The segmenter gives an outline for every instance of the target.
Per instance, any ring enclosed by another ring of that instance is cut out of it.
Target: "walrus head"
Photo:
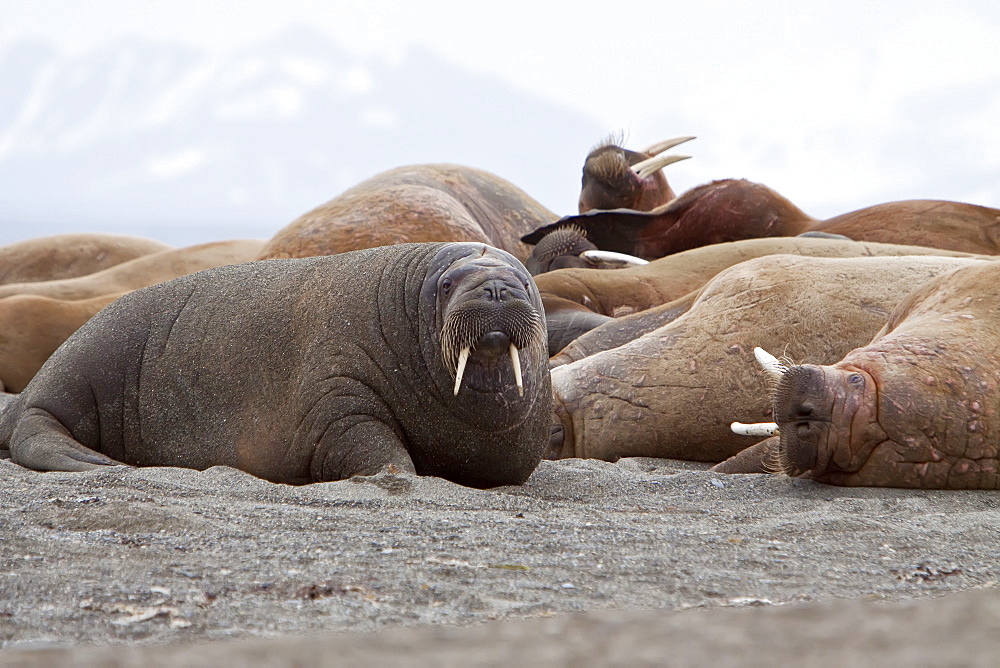
[[[668,165],[691,157],[679,155],[664,155],[665,151],[695,137],[681,137],[657,143],[639,152],[628,150],[621,146],[621,138],[613,136],[602,142],[589,153],[584,163],[578,208],[580,214],[595,209],[602,210],[624,208],[643,211],[652,209],[672,200],[675,195],[661,170]]]
[[[574,225],[567,225],[556,229],[543,237],[533,250],[525,264],[528,270],[533,276],[563,268],[581,268],[614,269],[647,264],[647,260],[626,254],[600,250],[592,243],[588,241],[585,231]]]
[[[528,350],[533,365],[546,360],[546,331],[544,315],[537,289],[524,267],[509,254],[489,246],[469,244],[470,253],[452,260],[434,279],[440,337],[440,359],[454,381],[453,394],[458,396],[462,392],[503,393],[515,388],[519,396],[525,395],[520,352]]]

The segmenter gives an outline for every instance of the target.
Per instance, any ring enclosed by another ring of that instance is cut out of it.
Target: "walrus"
[[[126,292],[106,294],[80,300],[65,300],[30,294],[14,295],[0,299],[0,390],[10,393],[21,392],[57,348],[99,311]]]
[[[62,300],[84,300],[107,294],[125,292],[168,280],[208,268],[254,260],[264,244],[264,240],[248,239],[204,243],[181,248],[171,248],[142,256],[84,276],[35,282],[11,283],[0,287],[0,298],[21,294],[39,295]]]
[[[568,216],[539,228],[521,238],[527,244],[538,244],[545,235],[559,228],[570,225],[580,229],[588,241],[599,249],[618,252],[650,260],[700,246],[751,238],[794,236],[808,232],[821,232],[845,236],[854,240],[916,245],[963,252],[986,254],[1000,254],[1000,210],[967,203],[932,200],[909,200],[882,204],[857,210],[825,220],[818,220],[808,215],[783,196],[764,185],[741,179],[723,179],[693,188],[670,202],[648,211],[621,209],[605,211],[594,210],[577,216]]]
[[[675,305],[667,306],[698,289],[719,272],[740,262],[770,254],[791,254],[820,257],[919,255],[937,255],[977,257],[971,254],[937,250],[925,247],[862,242],[834,239],[795,237],[781,237],[743,240],[696,248],[655,260],[646,265],[611,271],[588,269],[564,269],[535,276],[535,281],[543,297],[549,327],[550,355],[556,355],[565,345],[601,324],[601,333],[582,341],[573,356],[577,358],[623,343],[666,323],[662,316],[671,317]],[[629,316],[618,325],[619,333],[612,337],[608,319]],[[659,308],[658,312],[632,316],[628,314]],[[587,308],[599,317],[586,317]]]
[[[751,472],[773,468],[789,475],[837,485],[956,489],[1000,489],[1000,361],[995,354],[1000,337],[1000,264],[990,262],[958,268],[925,282],[905,297],[870,343],[856,348],[832,365],[797,364],[773,370],[778,379],[773,395],[774,424],[779,434],[741,453],[743,462],[727,461],[716,468],[725,472]]]
[[[829,364],[868,340],[884,325],[890,312],[912,286],[955,267],[993,261],[929,256],[830,258],[771,255],[744,262],[722,272],[704,286],[688,311],[668,324],[626,344],[551,370],[555,413],[549,458],[581,457],[611,460],[633,456],[656,457],[718,462],[747,447],[746,437],[733,434],[729,427],[731,420],[762,421],[769,417],[771,406],[769,381],[750,367],[749,356],[756,345],[802,362]]]
[[[507,251],[524,262],[531,250],[519,241],[520,237],[536,227],[555,220],[557,216],[511,183],[489,172],[465,166],[444,164],[427,164],[401,167],[377,175],[353,187],[326,203],[302,215],[277,233],[262,250],[258,259],[317,256],[404,242],[458,241],[484,242]]]
[[[110,465],[208,467],[225,464],[275,482],[300,484],[374,473],[389,467],[479,487],[523,483],[537,466],[546,445],[551,413],[551,387],[545,363],[544,316],[537,290],[520,262],[504,251],[476,243],[399,244],[324,257],[254,262],[211,269],[126,294],[98,314],[61,346],[0,417],[0,442],[14,462],[33,469],[75,471]]]
[[[170,245],[150,239],[125,235],[95,233],[91,234],[72,233],[39,237],[0,246],[0,284],[53,280],[86,275],[149,254],[169,249]]]
[[[691,156],[666,154],[667,150],[696,138],[692,136],[679,137],[654,144],[640,151],[632,151],[622,147],[622,138],[612,135],[593,148],[586,158],[583,166],[578,210],[581,214],[594,209],[602,210],[623,208],[647,211],[673,200],[676,196],[661,169],[669,165]]]
[[[0,388],[10,392],[21,392],[47,358],[74,332],[108,304],[129,291],[182,276],[203,269],[252,260],[265,242],[261,240],[232,240],[171,249],[149,254],[85,276],[57,280],[10,284],[0,287]]]

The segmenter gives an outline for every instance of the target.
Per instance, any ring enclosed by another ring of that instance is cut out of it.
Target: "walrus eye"
[[[452,286],[452,280],[447,278],[442,282],[441,287],[443,294],[447,295],[449,293]]]
[[[861,374],[853,373],[848,376],[848,382],[853,385],[864,385],[864,378]]]

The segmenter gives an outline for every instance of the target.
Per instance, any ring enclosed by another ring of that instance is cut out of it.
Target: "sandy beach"
[[[613,463],[574,459],[542,463],[526,485],[476,491],[433,477],[391,474],[297,487],[273,484],[232,469],[114,468],[88,473],[38,473],[1,461],[3,513],[0,535],[0,663],[59,663],[60,656],[83,661],[80,646],[186,645],[211,641],[343,633],[407,633],[428,639],[439,633],[477,632],[502,619],[566,625],[596,619],[562,614],[636,615],[674,628],[693,615],[731,613],[717,608],[744,608],[742,620],[765,620],[790,606],[838,606],[838,599],[856,599],[851,605],[931,599],[967,590],[992,589],[1000,578],[1000,497],[997,493],[838,488],[779,476],[724,476],[684,462],[636,458]],[[992,591],[973,593],[995,613],[982,623],[1000,627],[1000,598]],[[579,647],[566,631],[545,635],[552,649]],[[427,651],[448,646],[427,641]],[[542,629],[530,623],[523,633]]]

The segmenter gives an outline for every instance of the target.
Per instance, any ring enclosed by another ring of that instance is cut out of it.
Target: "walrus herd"
[[[722,179],[676,194],[661,169],[689,157],[668,152],[694,137],[677,137],[634,152],[613,138],[597,145],[585,159],[577,214],[559,218],[512,183],[488,172],[458,165],[412,165],[376,175],[293,221],[269,240],[229,241],[176,250],[154,241],[109,235],[64,235],[0,247],[0,444],[0,455],[39,471],[76,471],[108,466],[232,466],[277,483],[302,484],[395,470],[442,477],[473,488],[521,484],[544,457],[657,457],[712,462],[719,473],[781,474],[841,485],[966,489],[1000,489],[1000,359],[993,353],[1000,338],[1000,210],[966,203],[916,200],[878,205],[819,221],[768,187],[741,179]]]

